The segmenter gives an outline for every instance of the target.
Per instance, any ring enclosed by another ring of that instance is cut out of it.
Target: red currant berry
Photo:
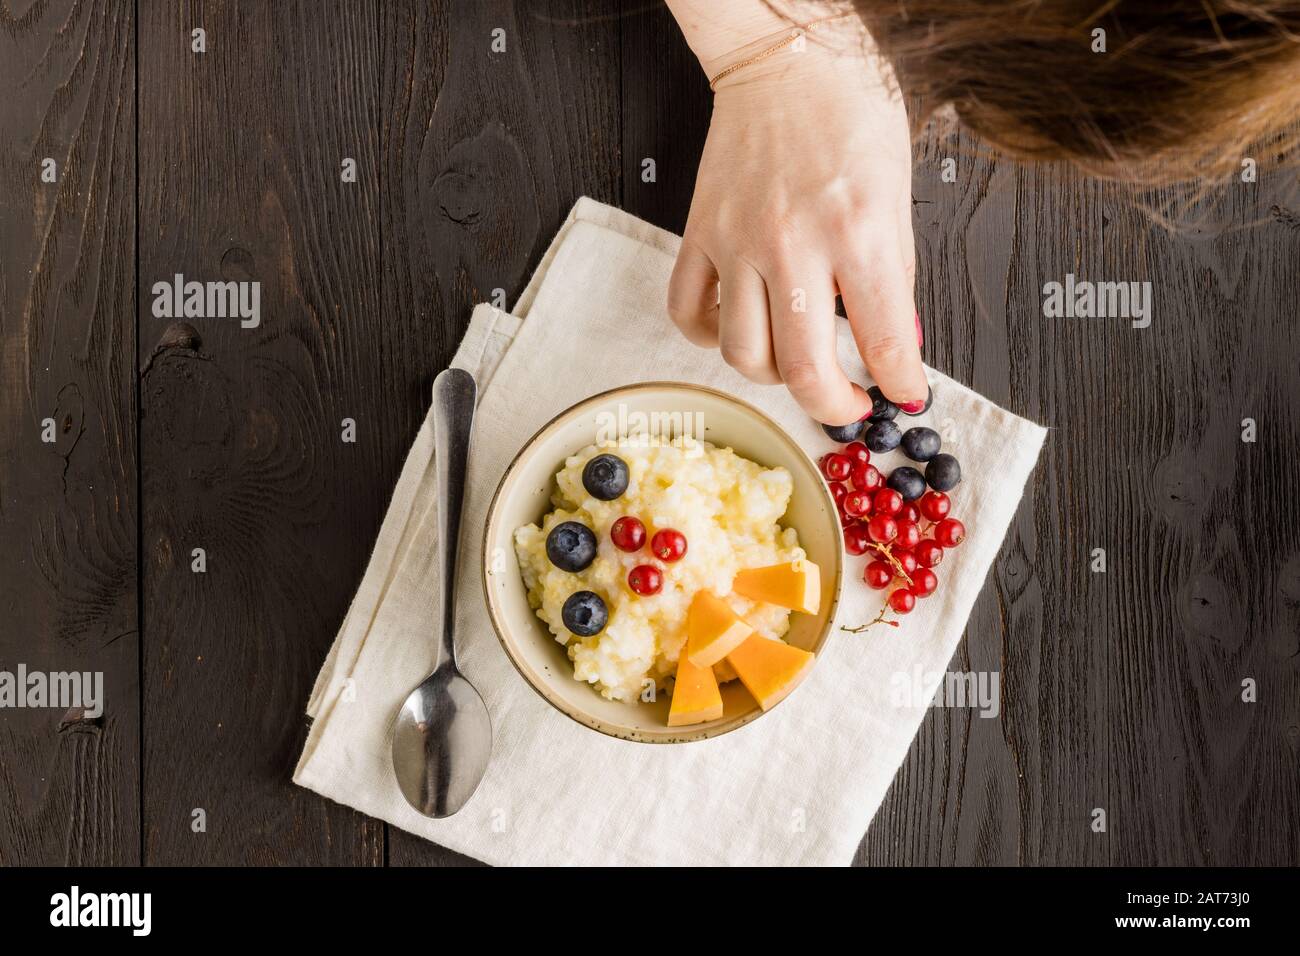
[[[664,529],[656,532],[651,540],[651,549],[655,556],[666,562],[674,562],[681,559],[687,553],[687,540],[683,534],[673,529]]]
[[[867,526],[868,534],[875,543],[886,544],[892,542],[897,535],[897,524],[893,518],[887,515],[876,515],[870,519]]]
[[[917,597],[924,598],[934,593],[938,585],[938,578],[930,568],[919,568],[915,574],[911,575],[913,583],[911,589]]]
[[[945,518],[937,524],[934,530],[935,538],[939,545],[945,548],[953,548],[960,544],[965,538],[966,530],[963,524],[955,518]]]
[[[870,452],[866,445],[859,441],[849,442],[844,448],[843,453],[855,464],[860,463],[864,465],[870,463]]]
[[[646,538],[646,529],[643,523],[635,517],[629,516],[623,516],[616,520],[611,527],[611,538],[615,546],[619,549],[626,552],[634,552],[638,550],[644,545]]]
[[[835,481],[843,481],[849,478],[853,462],[845,455],[837,453],[827,453],[821,460],[821,471],[828,480]]]
[[[932,539],[927,538],[921,541],[914,550],[917,559],[920,566],[930,568],[937,566],[943,559],[943,548]]]
[[[855,517],[862,517],[870,511],[872,497],[866,493],[857,491],[847,493],[844,499],[843,509],[845,514]]]
[[[879,515],[886,515],[893,516],[898,514],[902,509],[904,502],[901,493],[891,488],[882,488],[876,492],[873,499],[873,513]]]
[[[874,465],[857,463],[853,467],[851,473],[850,480],[854,489],[867,493],[872,493],[879,489],[883,486],[883,478]]]
[[[921,514],[931,521],[936,522],[940,521],[948,515],[951,505],[949,497],[945,493],[930,490],[921,497],[919,504]]]
[[[843,502],[848,490],[844,484],[837,482],[831,482],[830,487],[831,493],[837,509],[842,511]]]
[[[904,549],[892,548],[891,553],[902,569],[905,574],[910,578],[918,570],[918,562],[914,553],[909,550]]]
[[[860,522],[860,519],[853,517],[842,511],[841,511],[839,516],[841,525],[844,529]]]
[[[922,516],[920,510],[914,502],[906,502],[897,517],[900,522],[905,521],[915,524],[919,524]]]
[[[912,522],[900,519],[897,521],[898,527],[898,536],[895,542],[899,548],[912,549],[918,545],[921,539],[921,534],[917,525]]]
[[[888,586],[893,577],[893,571],[890,565],[883,561],[875,560],[868,563],[864,571],[864,582],[873,589],[880,590]]]
[[[843,533],[846,552],[851,555],[861,555],[867,550],[870,540],[867,530],[861,523],[855,522],[844,529]]]
[[[916,596],[909,588],[898,588],[890,594],[888,600],[889,606],[897,613],[901,615],[909,613],[914,609],[916,602]]]
[[[659,569],[650,565],[640,565],[633,568],[628,575],[628,584],[632,591],[639,595],[648,596],[658,593],[662,588],[663,576]]]

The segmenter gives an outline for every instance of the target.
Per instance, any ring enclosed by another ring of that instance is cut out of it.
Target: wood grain
[[[649,4],[634,8],[621,18],[622,208],[663,228],[681,234],[685,229],[700,156],[708,131],[712,102],[707,80],[665,5]],[[648,170],[646,160],[655,164]]]
[[[1109,680],[1116,827],[1116,864],[1295,865],[1300,856],[1300,552],[1295,489],[1300,478],[1300,368],[1297,364],[1300,237],[1286,213],[1300,208],[1296,173],[1261,157],[1259,182],[1230,182],[1221,193],[1178,214],[1175,232],[1163,228],[1133,202],[1111,199],[1106,271],[1152,281],[1157,314],[1149,329],[1124,331],[1111,356],[1112,375],[1123,387],[1120,427],[1111,435],[1115,454],[1130,467],[1115,469],[1114,525],[1127,530],[1123,564],[1114,578]],[[1243,679],[1258,683],[1258,702],[1243,702]],[[1187,205],[1166,193],[1149,200],[1159,208]],[[1256,441],[1243,441],[1244,419],[1256,422]]]
[[[140,11],[140,351],[142,413],[145,769],[144,785],[145,861],[151,864],[382,863],[383,825],[289,784],[305,733],[303,711],[313,680],[356,585],[387,501],[392,462],[383,456],[383,411],[388,404],[381,345],[389,324],[379,309],[377,3],[334,2],[293,4],[145,4]],[[259,281],[263,314],[259,328],[245,329],[231,319],[188,319],[193,331],[152,313],[152,284],[179,273],[196,280]],[[191,53],[191,30],[206,29],[207,53]],[[358,182],[342,182],[343,159],[356,160]],[[194,548],[206,550],[207,572],[191,571]],[[356,421],[356,443],[342,442],[343,419]],[[191,829],[195,809],[206,812],[206,833]]]
[[[0,864],[127,864],[139,861],[139,716],[136,561],[136,425],[134,387],[134,21],[131,3],[62,1],[0,8],[0,188],[0,542],[0,670],[102,672],[103,714],[94,720],[62,709],[0,710]],[[42,161],[56,161],[57,182],[42,182]],[[41,441],[44,420],[54,421],[54,443]]]

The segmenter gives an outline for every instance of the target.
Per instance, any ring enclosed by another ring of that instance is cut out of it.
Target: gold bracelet
[[[725,77],[743,68],[754,64],[788,47],[822,25],[856,15],[850,12],[820,19],[792,28],[791,32],[779,41],[755,54],[729,66],[719,72],[709,80],[709,89],[716,92],[716,84]]]

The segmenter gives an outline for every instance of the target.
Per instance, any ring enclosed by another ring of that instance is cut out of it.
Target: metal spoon
[[[414,809],[436,819],[454,814],[470,799],[484,774],[491,751],[491,724],[487,708],[477,690],[457,671],[454,640],[456,564],[462,505],[466,483],[467,461],[477,388],[471,374],[453,367],[436,376],[433,392],[437,529],[442,629],[440,656],[435,670],[406,698],[393,723],[392,763],[400,790]]]

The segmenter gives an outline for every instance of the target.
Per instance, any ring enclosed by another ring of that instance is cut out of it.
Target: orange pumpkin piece
[[[815,614],[819,611],[821,593],[819,566],[806,559],[799,559],[783,564],[743,570],[736,573],[733,583],[733,592],[749,599],[773,604],[804,613]]]
[[[788,695],[809,673],[815,658],[814,654],[791,645],[755,634],[728,655],[727,659],[748,691],[764,711],[769,710]]]
[[[696,594],[688,611],[687,626],[688,641],[685,652],[696,667],[710,667],[723,659],[733,650],[754,633],[753,629],[736,614],[728,602],[709,591],[702,589]]]
[[[692,663],[683,649],[678,664],[667,724],[671,727],[702,723],[720,718],[724,712],[718,685],[711,667],[701,667]]]

